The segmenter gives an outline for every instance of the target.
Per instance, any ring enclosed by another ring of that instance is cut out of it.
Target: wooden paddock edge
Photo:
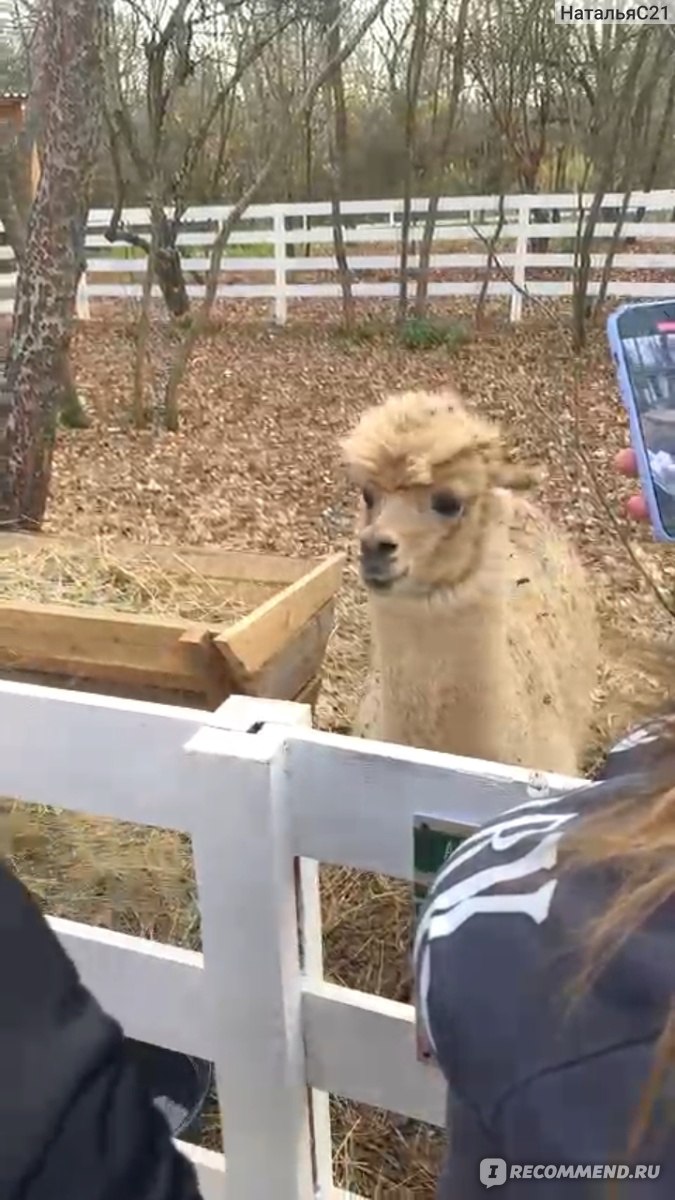
[[[213,641],[232,669],[245,679],[255,674],[288,643],[311,618],[333,598],[341,583],[346,557],[342,552],[329,557],[300,579],[216,636]]]

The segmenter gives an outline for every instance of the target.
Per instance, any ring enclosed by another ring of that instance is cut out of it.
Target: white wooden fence
[[[0,796],[185,832],[191,836],[201,916],[203,954],[61,919],[50,922],[88,985],[131,1037],[208,1059],[215,1064],[226,1154],[181,1146],[196,1163],[205,1200],[306,1200],[353,1195],[334,1189],[331,1168],[328,1092],[442,1125],[444,1088],[436,1068],[416,1059],[413,1012],[409,1006],[330,984],[323,979],[316,862],[339,864],[412,880],[413,817],[419,812],[452,818],[465,831],[526,798],[528,774],[521,770],[322,733],[309,728],[309,709],[290,703],[233,697],[214,714],[0,681]],[[568,788],[579,782],[549,776],[549,786]]]
[[[223,300],[260,299],[271,302],[274,319],[281,324],[286,320],[288,301],[339,298],[329,203],[251,205],[232,233],[223,261],[217,296]],[[511,320],[521,318],[524,291],[533,296],[564,297],[572,294],[573,249],[580,213],[589,207],[593,197],[568,194],[507,195],[500,239],[499,267],[492,269],[488,295],[510,297]],[[430,297],[476,296],[481,290],[488,257],[486,242],[495,232],[500,200],[495,196],[442,197],[431,268],[444,274],[430,279]],[[609,297],[654,297],[673,294],[675,261],[675,189],[632,194],[622,234],[645,243],[659,242],[658,251],[617,253],[608,290]],[[341,203],[354,296],[373,299],[394,298],[398,292],[402,200],[353,200]],[[90,299],[140,299],[146,262],[143,252],[108,243],[104,235],[112,211],[91,210],[87,237],[88,271],[79,295],[79,316],[88,317]],[[190,297],[202,297],[211,248],[218,229],[230,210],[227,206],[193,207],[187,213],[178,239]],[[11,313],[15,276],[11,248],[0,245],[0,309]],[[414,297],[418,245],[428,201],[416,198],[411,236],[409,292]],[[593,266],[603,268],[607,240],[614,234],[615,220],[605,219],[597,225]],[[124,219],[135,232],[148,231],[148,208],[125,209]],[[622,207],[623,195],[607,194],[602,202],[605,211]],[[658,274],[658,279],[618,278],[625,272]],[[548,239],[553,248],[541,253],[541,239]],[[634,219],[640,208],[647,210],[642,221]],[[590,284],[589,294],[597,293],[598,281]],[[545,277],[553,271],[563,277]]]

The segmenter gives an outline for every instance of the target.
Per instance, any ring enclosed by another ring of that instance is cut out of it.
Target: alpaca
[[[535,472],[509,462],[498,428],[468,411],[455,393],[404,393],[366,411],[342,447],[351,476],[360,488],[360,570],[368,591],[373,639],[373,665],[357,724],[363,736],[529,768],[575,775],[579,771],[588,733],[599,652],[595,606],[583,569],[570,543],[521,492],[535,484]]]

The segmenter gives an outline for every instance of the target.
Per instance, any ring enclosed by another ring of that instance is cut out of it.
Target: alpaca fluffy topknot
[[[447,474],[454,464],[473,455],[478,456],[488,469],[489,486],[530,487],[537,479],[533,472],[514,467],[507,463],[499,428],[467,410],[455,391],[448,389],[440,393],[408,392],[392,396],[364,413],[354,430],[342,443],[342,450],[354,481],[361,486],[370,481],[388,492],[417,486],[431,487],[439,473]]]

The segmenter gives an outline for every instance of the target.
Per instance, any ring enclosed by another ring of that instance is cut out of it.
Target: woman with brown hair
[[[614,748],[596,779],[575,792],[531,801],[501,815],[462,844],[436,877],[418,928],[415,947],[417,1002],[423,1036],[448,1081],[449,1153],[438,1191],[439,1200],[471,1200],[500,1183],[499,1200],[571,1200],[572,1196],[659,1200],[675,1197],[675,905],[675,717],[646,727]],[[636,476],[635,455],[625,450],[616,462],[621,473]],[[628,503],[633,519],[646,519],[645,501],[638,495]]]

